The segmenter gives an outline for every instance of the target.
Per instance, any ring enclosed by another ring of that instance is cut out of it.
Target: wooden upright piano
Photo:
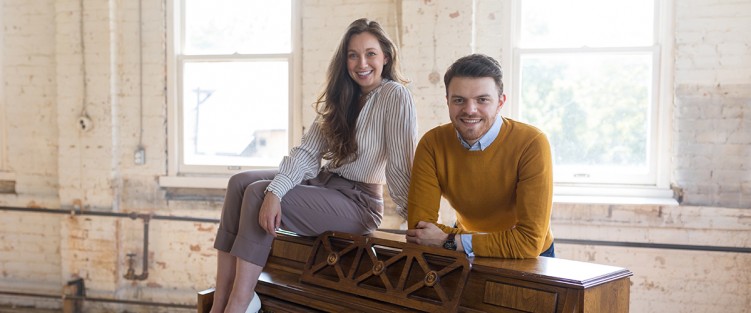
[[[573,312],[593,313],[629,311],[630,271],[622,268],[554,258],[539,257],[535,259],[514,260],[476,257],[469,260],[464,253],[405,243],[404,236],[379,231],[369,237],[329,232],[315,238],[282,233],[277,236],[268,262],[256,288],[262,302],[264,312],[508,312]],[[213,290],[209,289],[198,293],[198,312],[209,312],[213,299]]]

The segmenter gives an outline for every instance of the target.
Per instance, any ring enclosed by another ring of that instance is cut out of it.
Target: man
[[[415,155],[408,198],[408,229],[406,237],[408,242],[463,251],[469,256],[479,256],[509,258],[533,258],[541,255],[554,257],[553,238],[550,226],[552,199],[552,163],[550,145],[544,133],[532,126],[500,116],[500,110],[506,99],[503,90],[501,65],[494,59],[484,55],[474,54],[459,59],[449,67],[444,77],[447,101],[451,122],[428,131],[419,142]],[[456,211],[456,228],[437,223],[440,198],[445,197]]]

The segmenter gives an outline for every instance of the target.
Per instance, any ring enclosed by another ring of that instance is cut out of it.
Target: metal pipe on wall
[[[151,306],[170,307],[176,308],[195,309],[196,305],[166,303],[145,301],[144,301],[113,299],[93,297],[72,295],[41,294],[37,293],[6,291],[0,290],[0,295],[17,296],[34,297],[39,298],[58,299],[62,301],[69,300],[79,300],[97,302],[104,302],[124,304],[139,305]]]
[[[131,261],[128,271],[123,278],[133,280],[146,280],[148,277],[148,256],[149,224],[152,219],[160,220],[211,223],[218,223],[219,219],[213,219],[192,217],[145,214],[133,212],[127,213],[95,211],[86,211],[78,209],[67,210],[59,209],[15,207],[0,206],[0,211],[30,212],[31,213],[76,215],[87,216],[98,216],[120,218],[143,219],[144,223],[143,266],[141,274],[135,274],[134,266]],[[44,298],[51,298],[64,300],[79,300],[101,302],[107,302],[125,304],[154,306],[193,309],[195,305],[188,305],[143,301],[111,299],[104,298],[88,297],[83,293],[76,295],[65,295],[43,294],[23,292],[7,291],[0,290],[0,295],[21,296]]]
[[[146,217],[147,216],[151,219],[159,220],[182,221],[212,223],[218,223],[220,219],[215,219],[194,217],[159,215],[138,213],[134,212],[126,213],[113,212],[95,211],[86,211],[79,209],[64,210],[64,209],[33,208],[21,207],[14,207],[0,206],[0,211],[8,211],[29,212],[53,214],[85,215],[115,217],[125,217],[133,219]]]
[[[31,208],[19,207],[0,207],[0,210],[26,212],[60,214],[69,214],[73,216],[78,215],[86,215],[127,218],[135,219],[140,218],[144,220],[144,235],[142,273],[136,276],[132,260],[133,254],[128,254],[129,260],[128,259],[129,267],[127,272],[124,276],[125,279],[132,280],[145,280],[148,276],[148,246],[149,224],[151,219],[178,221],[185,221],[211,223],[218,223],[219,219],[213,219],[190,217],[170,216],[138,213],[134,212],[126,213],[95,211],[85,211],[78,209],[65,210],[59,209]]]
[[[556,242],[567,244],[626,247],[682,250],[720,252],[743,253],[751,253],[751,248],[741,247],[719,246],[671,244],[632,242],[623,242],[556,238]],[[15,211],[65,214],[78,215],[92,215],[107,216],[128,217],[144,215],[146,214],[128,213],[98,212],[94,211],[48,209],[13,207],[4,207],[0,206],[0,211],[4,210]],[[148,215],[153,219],[179,221],[185,221],[211,223],[219,223],[219,219],[214,219],[191,217],[187,217],[156,215]],[[383,231],[398,234],[405,234],[405,230],[391,229],[380,229]]]
[[[124,277],[129,280],[145,280],[148,276],[148,260],[149,226],[151,219],[177,221],[184,221],[210,223],[218,223],[219,219],[214,219],[191,217],[172,216],[147,214],[132,212],[128,213],[93,211],[85,211],[78,209],[67,210],[57,209],[34,208],[16,207],[6,207],[2,206],[0,210],[26,212],[57,214],[69,214],[73,216],[78,215],[86,215],[127,218],[134,219],[142,218],[144,222],[143,267],[142,273],[137,275],[135,273],[132,262],[132,254],[128,254],[129,258],[129,268]]]
[[[135,273],[133,258],[136,254],[128,254],[129,259],[128,262],[129,266],[127,272],[124,276],[125,279],[132,280],[146,280],[148,277],[148,255],[149,233],[149,222],[152,216],[143,216],[144,231],[143,240],[143,254],[142,273],[137,275]]]

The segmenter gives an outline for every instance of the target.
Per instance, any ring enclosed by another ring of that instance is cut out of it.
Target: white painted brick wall
[[[404,1],[402,10],[405,17],[410,16],[403,19],[404,29],[402,55],[405,67],[409,72],[413,82],[411,86],[418,110],[418,123],[420,135],[438,125],[448,122],[448,113],[446,109],[445,92],[443,85],[443,75],[447,67],[458,57],[471,53],[474,40],[471,30],[472,22],[472,1],[467,1]],[[431,81],[431,75],[439,79]]]
[[[143,39],[139,44],[137,1],[84,1],[88,111],[95,124],[91,132],[80,132],[75,124],[83,105],[78,0],[2,0],[3,49],[0,55],[3,77],[0,105],[5,106],[8,166],[16,175],[16,195],[0,195],[0,206],[59,208],[81,207],[116,212],[150,212],[166,215],[218,218],[221,202],[170,199],[156,178],[166,173],[167,122],[164,2],[143,0]],[[553,221],[554,231],[561,238],[613,240],[681,244],[751,246],[747,211],[725,207],[751,208],[751,113],[749,109],[751,71],[749,22],[751,1],[676,1],[676,38],[673,179],[685,189],[688,203],[713,205],[662,207],[575,205],[556,204]],[[195,291],[211,286],[215,273],[214,224],[155,220],[150,223],[149,279],[141,282],[125,281],[126,253],[136,253],[135,273],[141,273],[143,221],[123,218],[0,212],[0,290],[17,289],[55,294],[69,279],[84,277],[89,295],[189,304],[195,301]],[[510,3],[487,0],[471,1],[301,0],[303,60],[301,107],[304,127],[315,117],[311,106],[321,89],[328,63],[348,23],[363,15],[379,21],[401,46],[403,67],[416,101],[420,133],[447,121],[442,76],[447,66],[460,56],[476,51],[500,58],[504,48],[502,30],[509,26],[503,15]],[[747,254],[662,251],[559,244],[560,257],[627,267],[633,271],[632,312],[707,312],[716,308],[733,313],[750,304],[749,276],[733,270],[750,266]],[[133,151],[138,144],[141,124],[148,162],[140,167],[133,164]],[[152,311],[156,308],[101,304],[87,304],[88,310]],[[0,303],[55,305],[46,300],[19,300],[0,297]],[[143,48],[143,107],[141,103],[138,50]],[[437,73],[440,81],[430,82],[430,74]]]
[[[5,1],[2,23],[4,34],[4,46],[15,49],[4,49],[2,56],[3,72],[5,77],[12,78],[4,81],[3,88],[6,122],[8,171],[17,172],[20,180],[16,184],[17,190],[32,191],[41,195],[55,195],[57,187],[55,174],[57,170],[56,159],[57,136],[55,127],[33,127],[39,125],[55,125],[56,114],[54,109],[55,97],[54,64],[55,60],[54,41],[54,24],[34,22],[54,20],[54,13],[42,7],[29,6],[24,1]],[[40,6],[51,6],[53,1],[38,1]]]
[[[733,312],[742,313],[748,310],[748,295],[751,290],[751,276],[748,271],[737,271],[751,263],[751,254],[739,254],[638,248],[579,246],[563,244],[556,244],[557,256],[564,258],[629,268],[635,274],[631,278],[631,293],[630,312],[689,312],[694,313],[717,312]]]
[[[751,29],[751,1],[723,0],[713,0],[711,1],[676,1],[675,23],[676,33],[676,69],[675,81],[676,85],[699,85],[712,86],[720,84],[724,85],[747,84],[751,83],[751,50],[751,34],[746,30]]]
[[[302,2],[301,14],[303,31],[302,46],[304,60],[302,69],[303,73],[302,94],[301,105],[303,126],[307,129],[315,117],[315,111],[313,106],[324,86],[329,63],[335,52],[345,31],[350,23],[357,19],[365,17],[379,22],[393,40],[397,40],[396,35],[396,8],[393,1],[378,0],[376,1],[330,1],[312,2],[306,1]]]
[[[751,131],[749,120],[751,109],[751,34],[745,29],[751,29],[751,1],[716,0],[712,1],[676,1],[676,53],[675,68],[676,98],[674,148],[677,156],[682,156],[675,162],[673,176],[676,184],[684,189],[686,204],[751,207],[751,195],[746,187],[751,181],[751,172],[748,155],[751,150]]]
[[[0,280],[7,282],[30,281],[41,284],[57,284],[60,276],[60,237],[53,234],[59,233],[59,219],[54,216],[36,216],[19,213],[13,213],[3,212],[3,231],[0,235]]]
[[[88,293],[97,294],[107,294],[115,290],[118,273],[117,260],[121,257],[118,248],[117,235],[121,228],[120,221],[109,218],[101,218],[81,216],[79,217],[68,217],[60,219],[61,225],[61,234],[62,280],[66,281],[76,278],[84,278]]]
[[[556,243],[557,257],[629,268],[633,273],[630,312],[746,312],[750,299],[747,295],[751,290],[751,274],[736,269],[751,265],[751,254],[700,251],[598,246],[587,246]],[[553,222],[555,234],[560,238],[622,242],[631,242],[709,246],[750,247],[751,241],[747,231],[751,228],[751,213],[746,209],[720,209],[705,207],[667,206],[636,206],[556,204],[553,211]]]
[[[676,184],[684,189],[684,200],[686,204],[738,207],[751,207],[751,194],[743,186],[751,182],[751,167],[749,157],[751,150],[751,131],[749,120],[751,112],[751,92],[748,84],[723,85],[719,84],[715,86],[705,86],[681,85],[676,89],[675,132],[673,145],[678,157],[674,165],[673,179]]]

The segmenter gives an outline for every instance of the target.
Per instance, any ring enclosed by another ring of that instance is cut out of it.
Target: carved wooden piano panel
[[[463,253],[405,243],[403,235],[378,232],[371,236],[365,237],[339,233],[327,233],[315,238],[297,236],[290,234],[280,234],[275,241],[270,258],[256,289],[261,298],[265,312],[542,312],[628,312],[631,272],[626,269],[589,263],[542,257],[535,259],[516,260],[485,258],[467,259]],[[198,293],[198,312],[209,312],[213,293],[209,290]]]

